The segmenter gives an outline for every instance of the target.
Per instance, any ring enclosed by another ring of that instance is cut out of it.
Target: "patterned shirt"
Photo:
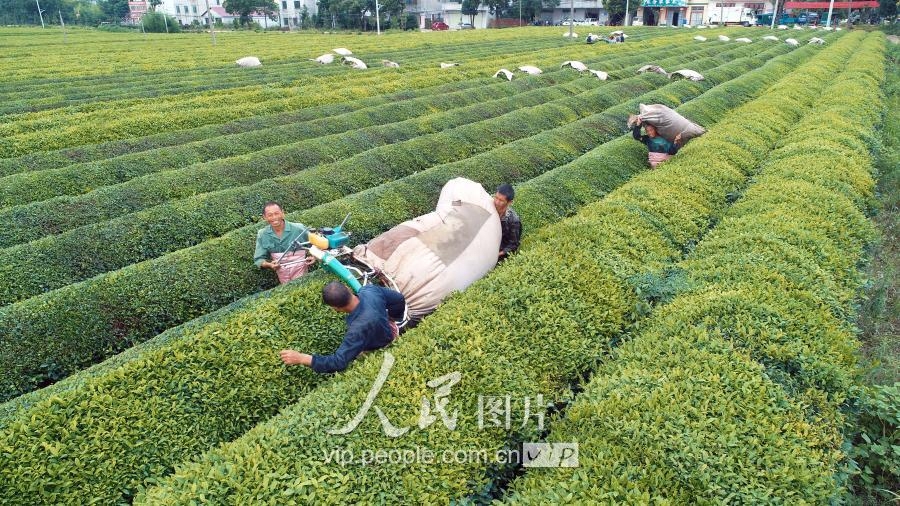
[[[509,206],[505,213],[501,218],[501,229],[502,233],[500,246],[500,250],[506,255],[513,253],[519,249],[521,233],[521,222],[519,217],[515,211]]]

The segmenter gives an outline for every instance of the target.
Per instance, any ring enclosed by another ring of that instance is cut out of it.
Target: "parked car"
[[[436,31],[443,30],[448,30],[449,26],[445,23],[441,21],[432,22],[431,29]]]
[[[474,29],[474,26],[470,23],[459,23],[458,28],[460,30],[470,29]]]

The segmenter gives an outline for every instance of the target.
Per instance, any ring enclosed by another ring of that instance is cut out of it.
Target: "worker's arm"
[[[389,318],[396,321],[402,320],[405,312],[406,304],[405,297],[400,292],[390,289],[381,287],[382,296],[384,297],[385,303]]]
[[[680,133],[676,135],[676,136],[673,142],[671,142],[667,151],[668,155],[673,155],[677,154],[677,153],[680,148],[682,144],[681,137]]]
[[[647,140],[647,136],[642,136],[640,132],[641,132],[641,127],[640,123],[639,123],[632,127],[632,134],[634,139],[646,144]]]
[[[310,367],[317,373],[324,373],[339,372],[345,370],[349,365],[364,349],[364,340],[363,330],[358,327],[349,328],[343,341],[333,355],[313,355],[311,359],[311,363]]]

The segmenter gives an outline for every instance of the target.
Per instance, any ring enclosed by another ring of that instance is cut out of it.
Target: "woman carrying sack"
[[[663,104],[639,105],[640,114],[628,116],[628,125],[632,130],[633,137],[646,145],[648,149],[648,158],[651,168],[655,167],[675,154],[689,139],[700,136],[706,131],[703,127],[694,123]],[[642,125],[646,131],[647,135],[640,135]]]
[[[656,126],[642,121],[639,117],[633,121],[634,125],[632,129],[633,138],[645,144],[648,149],[648,158],[651,168],[655,168],[660,164],[676,154],[682,145],[680,133],[676,135],[672,142],[658,134]],[[640,131],[643,125],[647,135],[641,135]]]

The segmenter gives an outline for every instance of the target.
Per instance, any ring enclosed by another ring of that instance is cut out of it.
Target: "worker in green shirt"
[[[656,168],[660,164],[676,154],[682,145],[682,140],[681,133],[677,134],[672,141],[669,140],[658,134],[657,127],[637,117],[628,121],[633,121],[632,133],[633,138],[645,144],[648,149],[648,160],[652,168]],[[640,135],[642,125],[647,133],[646,135]]]
[[[282,207],[276,202],[271,201],[265,203],[263,207],[263,217],[269,225],[258,231],[254,256],[254,262],[259,268],[270,269],[276,272],[282,285],[305,274],[309,265],[316,260],[312,257],[306,258],[306,251],[302,249],[294,251],[288,251],[296,239],[300,238],[301,243],[307,240],[308,229],[303,224],[290,222],[285,219]]]

